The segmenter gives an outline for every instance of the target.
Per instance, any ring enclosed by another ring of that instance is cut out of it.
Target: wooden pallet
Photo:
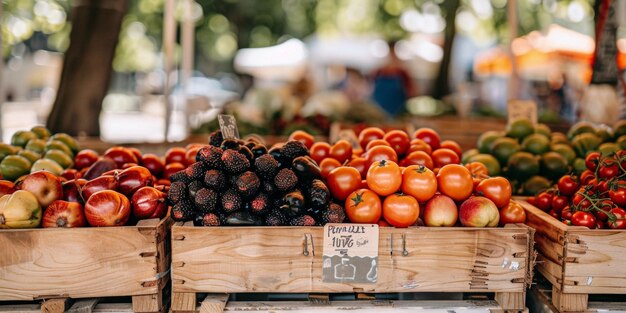
[[[626,294],[626,232],[621,230],[591,230],[585,227],[568,226],[542,211],[526,202],[521,201],[527,213],[527,225],[536,229],[535,239],[538,255],[536,268],[538,272],[552,284],[552,302],[559,312],[583,312],[589,309],[588,303],[590,294]]]
[[[192,223],[176,223],[172,228],[172,312],[193,312],[197,310],[197,293],[372,293],[419,292],[494,292],[496,301],[504,310],[523,311],[525,307],[525,290],[532,279],[533,255],[533,230],[525,225],[513,225],[509,227],[488,229],[419,227],[402,229],[390,228],[381,228],[379,233],[378,280],[375,284],[335,284],[322,282],[322,243],[323,227],[194,227]]]
[[[133,306],[132,297],[125,297],[123,298],[114,298],[110,299],[106,298],[87,298],[74,300],[70,299],[63,300],[64,310],[60,312],[73,313],[130,313],[135,312]],[[59,312],[59,309],[50,307],[50,301],[41,301],[39,302],[31,301],[24,303],[18,303],[4,304],[0,303],[0,313],[29,313],[52,312]],[[168,308],[164,308],[161,312],[166,312]],[[58,301],[55,305],[59,305]]]
[[[169,266],[171,258],[169,243],[169,230],[172,223],[171,218],[161,219],[142,220],[135,226],[98,228],[37,229],[0,230],[0,246],[3,250],[0,257],[0,301],[29,301],[43,299],[41,307],[42,312],[64,312],[68,307],[68,299],[103,297],[132,296],[132,304],[134,312],[162,312],[164,299],[163,291],[169,281]]]

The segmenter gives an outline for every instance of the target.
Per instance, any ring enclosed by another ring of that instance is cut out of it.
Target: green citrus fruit
[[[41,158],[41,154],[38,153],[33,151],[27,150],[21,150],[17,155],[27,158],[31,163],[33,163]]]
[[[522,143],[522,148],[523,150],[537,155],[542,154],[550,150],[550,140],[546,137],[542,135],[538,134],[531,134],[524,139]]]
[[[533,176],[526,180],[523,185],[524,195],[534,196],[540,192],[545,190],[551,187],[551,182],[547,178],[540,176]]]
[[[1,160],[7,156],[10,155],[17,153],[16,148],[8,144],[0,142],[0,160]]]
[[[576,152],[578,156],[582,158],[586,157],[588,152],[596,150],[602,141],[598,136],[593,133],[583,133],[575,136],[572,140],[572,147]]]
[[[481,154],[482,153],[488,153],[490,152],[492,143],[498,138],[502,137],[505,135],[501,132],[497,131],[487,131],[480,135],[477,141],[477,147]]]
[[[540,123],[536,125],[535,124],[534,131],[535,133],[544,135],[545,136],[549,138],[551,137],[551,129],[545,124]]]
[[[525,119],[518,119],[511,122],[507,125],[506,130],[506,136],[516,138],[520,140],[533,133],[534,133],[534,126],[529,120]]]
[[[34,139],[29,140],[25,147],[25,149],[39,153],[44,153],[45,151],[46,141],[42,139],[36,138]]]
[[[71,157],[75,156],[74,155],[71,149],[63,142],[59,140],[50,140],[46,143],[45,148],[45,152],[52,150],[59,150]]]
[[[496,176],[500,175],[501,171],[501,167],[497,159],[491,155],[487,154],[478,154],[469,158],[469,162],[467,163],[474,162],[478,162],[482,163],[486,166],[488,170],[489,176]]]
[[[538,159],[530,153],[526,152],[515,152],[509,159],[507,165],[509,177],[513,179],[522,181],[526,179],[539,173],[539,163]]]
[[[37,138],[36,134],[30,131],[16,131],[11,138],[11,145],[15,146],[24,147],[27,143],[29,140]]]
[[[551,142],[552,144],[556,144],[560,143],[567,144],[569,145],[570,143],[566,135],[560,132],[553,132],[551,136]]]
[[[567,173],[569,169],[568,162],[564,157],[559,154],[555,152],[545,152],[541,157],[540,163],[541,171],[542,175],[546,176],[547,178],[555,180],[559,178]]]
[[[73,161],[72,158],[63,152],[59,150],[56,150],[52,149],[54,150],[49,150],[45,153],[44,158],[46,159],[50,159],[54,161],[60,165],[65,169],[69,168],[73,165]]]
[[[618,145],[619,144],[607,142],[602,144],[598,147],[598,152],[599,150],[602,155],[611,155],[620,150],[620,149]]]
[[[491,154],[499,161],[501,165],[505,165],[512,154],[521,150],[521,146],[516,139],[508,137],[503,137],[495,140],[492,145]]]
[[[3,159],[0,163],[0,172],[5,180],[13,181],[20,177],[29,173],[31,166],[31,162],[27,158],[17,155],[9,155]]]
[[[568,162],[568,164],[572,164],[574,161],[576,157],[576,153],[575,152],[570,146],[566,144],[558,143],[559,144],[554,144],[551,146],[551,150],[559,154],[565,158]]]
[[[613,134],[611,129],[605,125],[602,125],[598,127],[595,133],[602,141],[602,142],[606,142],[611,140],[613,138]]]
[[[45,127],[43,126],[35,126],[31,128],[31,131],[36,134],[38,138],[42,139],[47,140],[51,135],[50,131]]]
[[[462,163],[464,164],[469,163],[469,158],[480,153],[479,150],[474,148],[475,149],[470,149],[465,151],[462,155]]]
[[[587,169],[585,162],[586,161],[582,158],[576,158],[573,163],[572,166],[575,173],[579,175],[584,171]]]
[[[74,138],[67,134],[63,133],[57,133],[52,136],[51,139],[56,140],[58,140],[62,142],[68,147],[69,147],[74,154],[78,152],[80,149],[77,142]]]
[[[594,125],[589,122],[583,121],[582,121],[572,125],[567,134],[567,137],[571,140],[577,135],[584,133],[595,133],[596,131]]]
[[[626,150],[626,135],[621,135],[623,136],[618,137],[616,141],[616,142],[621,150]]]

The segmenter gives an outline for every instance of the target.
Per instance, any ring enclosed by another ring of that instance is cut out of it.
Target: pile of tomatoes
[[[528,202],[568,225],[583,226],[590,228],[626,229],[626,212],[624,208],[626,204],[626,151],[622,150],[609,155],[603,155],[598,152],[589,153],[586,157],[585,162],[586,170],[582,172],[580,176],[570,175],[562,176],[552,188],[539,193],[534,197],[529,197]]]

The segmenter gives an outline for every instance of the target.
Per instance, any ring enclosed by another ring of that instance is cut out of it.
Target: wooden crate
[[[626,294],[626,268],[624,264],[626,260],[626,231],[618,230],[591,230],[585,227],[568,226],[537,208],[525,202],[521,201],[527,213],[527,225],[536,230],[535,239],[538,255],[536,268],[552,285],[552,301],[555,307],[561,312],[574,312],[589,311],[588,302],[589,294]]]
[[[177,312],[193,312],[197,308],[196,293],[319,293],[462,292],[486,292],[495,293],[495,298],[502,308],[509,310],[525,310],[525,289],[532,279],[533,255],[533,230],[523,225],[510,225],[504,228],[479,229],[467,228],[438,228],[422,227],[402,229],[390,228],[380,228],[379,240],[378,279],[377,284],[335,284],[322,282],[322,245],[323,227],[194,227],[192,223],[177,223],[172,228],[172,311]]]
[[[141,221],[135,226],[95,228],[39,229],[0,230],[0,301],[9,301],[46,299],[42,306],[42,311],[53,312],[63,312],[66,308],[68,298],[80,298],[126,296],[132,296],[133,308],[134,312],[161,312],[163,308],[163,290],[169,281],[169,268],[171,257],[169,245],[169,230],[173,220],[168,218],[163,220],[155,219]]]

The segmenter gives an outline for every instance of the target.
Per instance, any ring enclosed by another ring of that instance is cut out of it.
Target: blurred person
[[[372,79],[374,88],[372,97],[374,101],[384,109],[390,117],[394,117],[403,112],[405,109],[406,100],[416,95],[417,91],[415,86],[409,73],[405,68],[403,63],[396,54],[395,49],[396,41],[388,42],[389,52],[387,63],[372,73]]]

